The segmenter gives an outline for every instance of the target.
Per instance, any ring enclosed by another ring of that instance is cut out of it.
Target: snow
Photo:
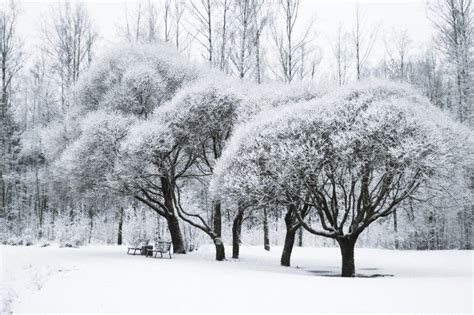
[[[292,259],[293,267],[288,268],[279,266],[280,247],[273,247],[270,253],[259,246],[242,246],[240,260],[214,261],[213,247],[202,247],[196,252],[185,255],[174,255],[172,259],[156,259],[126,255],[126,247],[114,246],[88,246],[79,248],[0,246],[1,266],[1,296],[0,313],[26,313],[147,312],[368,312],[443,312],[472,313],[473,279],[472,251],[399,251],[356,248],[356,270],[363,277],[353,278],[339,278],[340,258],[338,248],[295,248]],[[386,275],[382,277],[369,277],[375,275]],[[227,255],[232,250],[228,246]]]

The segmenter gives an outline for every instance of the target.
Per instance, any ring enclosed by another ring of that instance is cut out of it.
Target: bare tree
[[[125,12],[125,26],[119,26],[120,35],[130,42],[153,42],[157,40],[158,26],[158,9],[155,2],[151,0],[145,1],[141,0],[134,3],[134,7],[130,8],[126,5]]]
[[[131,10],[126,5],[125,12],[125,24],[126,22],[124,33],[125,38],[130,42],[135,41],[140,41],[142,34],[142,17],[144,14],[143,1],[138,1],[135,8]]]
[[[371,31],[368,29],[365,23],[364,17],[361,13],[359,4],[357,2],[355,13],[355,24],[352,33],[354,55],[355,59],[356,73],[357,80],[360,80],[362,75],[363,70],[371,53],[375,43],[377,36],[378,31],[378,27],[374,26]]]
[[[174,21],[175,33],[174,32],[175,38],[175,45],[177,49],[180,49],[181,41],[180,41],[182,33],[182,19],[186,8],[183,1],[181,0],[175,0],[174,2],[173,13],[172,11]]]
[[[187,14],[188,12],[185,0],[174,0],[171,15],[174,28],[174,42],[176,48],[181,51],[185,52],[191,45],[198,34],[196,30],[186,28],[185,22],[188,18]]]
[[[312,29],[312,22],[307,26],[299,40],[295,39],[295,26],[299,16],[299,11],[301,0],[280,0],[279,3],[280,13],[283,17],[284,32],[279,31],[279,26],[275,23],[273,23],[272,31],[278,54],[277,59],[278,59],[279,71],[274,71],[282,80],[289,83],[295,79],[298,74],[301,76],[302,56],[306,56],[308,52],[307,48],[303,48],[303,54],[301,53],[302,45],[307,47],[311,40],[309,35]]]
[[[195,37],[202,46],[203,46],[206,51],[207,55],[207,59],[210,64],[214,63],[213,62],[213,49],[214,51],[213,42],[213,19],[212,15],[214,2],[210,0],[196,0],[190,2],[191,7],[190,11],[196,22],[196,26],[199,36]]]
[[[151,0],[148,0],[147,5],[147,18],[146,20],[148,32],[148,42],[153,42],[157,40],[157,35],[159,31],[158,24],[159,15],[158,14],[158,9],[156,3]]]
[[[346,32],[342,23],[341,22],[338,26],[335,38],[333,42],[332,49],[333,55],[335,59],[335,77],[338,85],[341,86],[345,84],[347,80],[348,71],[351,57],[350,50],[348,46],[349,38],[350,35]]]
[[[231,10],[232,0],[220,0],[220,7],[222,11],[222,17],[221,24],[219,29],[220,33],[219,56],[219,62],[218,60],[219,69],[223,71],[228,72],[228,55],[229,57],[228,48],[228,44],[231,38],[231,18],[230,14]]]
[[[251,68],[251,63],[250,59],[252,47],[251,38],[251,25],[254,21],[255,7],[253,4],[253,0],[244,0],[240,1],[236,1],[234,8],[234,15],[236,19],[234,42],[236,48],[235,52],[231,56],[231,60],[235,68],[236,74],[240,79],[244,78]]]
[[[61,93],[61,104],[64,112],[66,105],[66,92],[73,83],[77,81],[82,71],[89,66],[92,60],[92,50],[97,38],[97,34],[90,19],[89,14],[83,3],[79,2],[72,4],[68,2],[62,2],[53,7],[54,14],[51,20],[46,22],[46,26],[43,31],[44,39],[43,49],[49,56],[55,68],[55,71],[58,76]]]
[[[171,0],[165,0],[163,3],[163,15],[164,31],[163,38],[165,42],[169,42],[170,40],[170,34],[171,26],[170,28],[171,12]]]
[[[411,40],[406,29],[400,29],[398,30],[393,30],[390,36],[384,39],[384,42],[390,65],[393,70],[390,76],[391,78],[403,81],[406,81],[408,72],[406,68],[407,68],[408,58],[409,49],[411,44]]]
[[[255,58],[255,80],[258,84],[262,83],[263,69],[263,64],[262,60],[264,51],[262,51],[264,46],[261,42],[262,35],[265,28],[267,26],[269,17],[268,8],[264,8],[263,5],[264,4],[263,0],[255,0],[253,3],[255,12],[254,16],[253,29],[253,42]]]

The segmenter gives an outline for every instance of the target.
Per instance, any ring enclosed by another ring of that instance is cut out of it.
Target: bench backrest
[[[161,241],[160,241],[156,243],[156,250],[160,251],[161,252],[165,252],[169,251],[171,246],[171,242]]]
[[[134,242],[134,247],[139,247],[144,246],[149,244],[149,239],[137,239],[135,243]]]

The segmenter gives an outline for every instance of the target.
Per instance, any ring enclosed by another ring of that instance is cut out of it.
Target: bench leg
[[[170,260],[172,257],[171,256],[171,252],[169,250],[169,256]]]

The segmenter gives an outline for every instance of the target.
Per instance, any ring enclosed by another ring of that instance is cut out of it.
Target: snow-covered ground
[[[293,267],[287,268],[279,266],[280,248],[274,247],[270,253],[259,247],[242,246],[240,260],[213,261],[213,247],[205,247],[196,252],[185,255],[176,255],[171,259],[155,259],[126,255],[126,247],[110,246],[91,246],[79,248],[0,246],[1,266],[1,296],[0,314],[12,313],[129,312],[320,312],[451,312],[472,313],[473,285],[472,251],[397,251],[374,249],[356,249],[356,267],[359,274],[367,276],[386,275],[382,277],[339,278],[340,258],[338,248],[295,248],[292,261]]]

